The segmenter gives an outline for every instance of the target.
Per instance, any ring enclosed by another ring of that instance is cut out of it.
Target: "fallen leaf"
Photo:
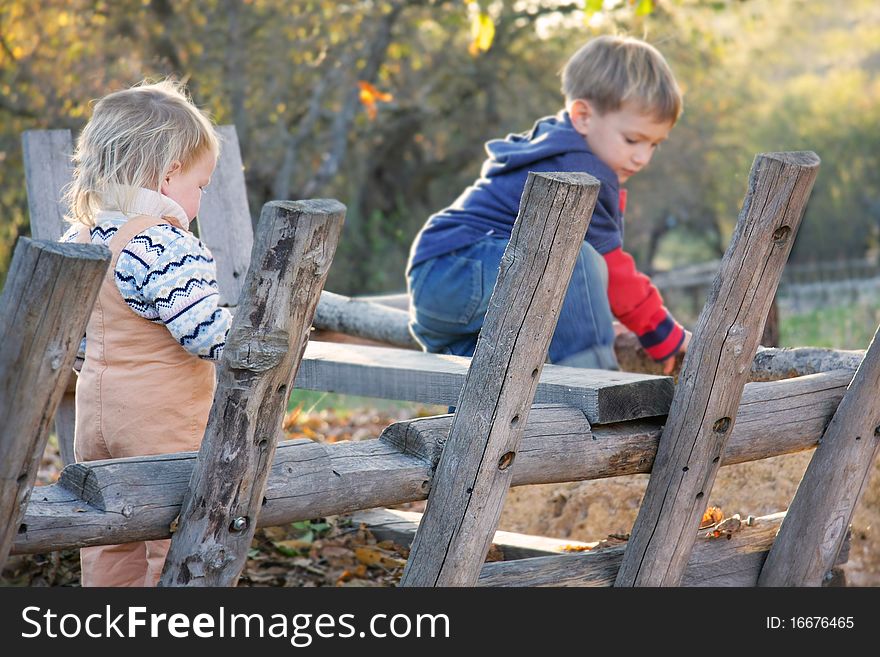
[[[286,556],[298,556],[304,551],[308,551],[312,545],[312,540],[294,539],[282,541],[273,541],[274,547],[280,552]]]
[[[368,566],[380,566],[388,568],[394,568],[406,566],[406,561],[386,552],[386,551],[369,546],[363,546],[354,548],[354,553],[359,561]]]
[[[722,521],[724,516],[722,509],[719,507],[713,506],[709,506],[704,513],[699,526],[700,530],[706,529]]]
[[[592,550],[593,546],[588,546],[568,544],[561,548],[561,551],[568,552],[580,552]]]

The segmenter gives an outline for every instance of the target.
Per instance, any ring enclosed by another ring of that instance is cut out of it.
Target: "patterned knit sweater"
[[[190,232],[169,224],[161,224],[147,229],[133,238],[121,253],[115,268],[115,281],[124,301],[138,315],[149,321],[164,325],[187,351],[203,359],[218,360],[221,356],[232,316],[228,309],[218,307],[219,297],[215,262],[208,248]],[[96,225],[90,229],[91,243],[107,246],[120,226],[131,216],[146,214],[154,216],[173,215],[186,227],[189,222],[181,207],[169,198],[142,188],[138,193],[137,202],[125,214],[119,211],[100,211],[96,217]],[[81,226],[75,225],[65,233],[61,241],[72,242]]]

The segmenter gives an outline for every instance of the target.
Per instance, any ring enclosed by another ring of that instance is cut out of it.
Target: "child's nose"
[[[653,152],[650,147],[641,147],[635,150],[633,158],[634,162],[641,167],[647,165],[651,158]]]

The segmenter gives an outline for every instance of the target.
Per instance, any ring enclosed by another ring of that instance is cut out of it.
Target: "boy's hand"
[[[663,361],[663,374],[668,375],[672,374],[677,364],[686,352],[689,346],[692,335],[691,331],[685,330],[684,332],[685,336],[683,341],[676,354]]]

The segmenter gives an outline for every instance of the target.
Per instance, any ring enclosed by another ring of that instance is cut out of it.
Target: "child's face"
[[[184,210],[187,216],[191,220],[198,214],[203,190],[209,184],[216,165],[216,159],[213,153],[209,151],[204,154],[194,162],[185,170],[181,168],[179,162],[176,162],[171,171],[167,173],[160,187],[162,193],[178,203]]]
[[[647,166],[659,144],[667,138],[673,126],[672,122],[658,120],[650,114],[645,114],[631,105],[625,105],[619,110],[601,114],[593,109],[586,100],[577,100],[572,105],[570,112],[572,123],[576,130],[584,136],[591,151],[611,168],[617,175],[621,183]]]

